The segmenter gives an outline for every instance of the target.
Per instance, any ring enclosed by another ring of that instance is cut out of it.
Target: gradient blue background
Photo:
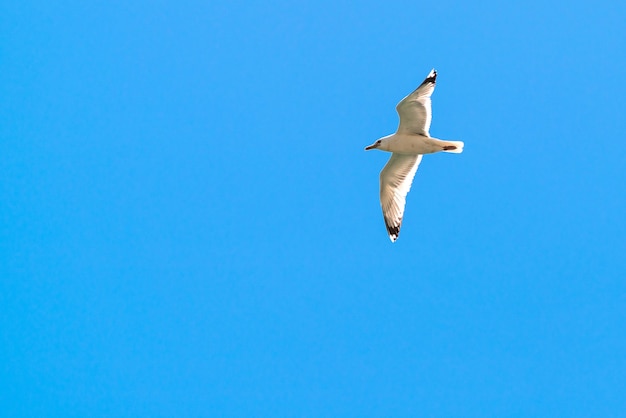
[[[272,1],[140,2],[29,1],[4,3],[0,8],[0,415],[7,417],[484,417],[617,417],[626,415],[626,160],[625,131],[626,7],[623,2],[422,2]],[[419,84],[433,67],[439,71],[431,135],[465,141],[465,153],[426,156],[416,176],[399,240],[393,245],[386,235],[378,200],[378,175],[389,155],[362,148],[397,128],[396,103]]]

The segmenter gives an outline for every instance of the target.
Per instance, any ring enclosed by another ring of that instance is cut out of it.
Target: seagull
[[[380,174],[380,201],[385,222],[389,237],[393,243],[397,240],[402,222],[404,213],[406,198],[423,155],[439,152],[462,153],[464,143],[460,141],[446,141],[430,137],[429,130],[432,118],[431,103],[431,96],[434,90],[437,76],[436,70],[432,69],[426,78],[416,89],[397,104],[396,109],[400,119],[399,125],[395,133],[381,138],[364,149],[367,150],[377,149],[393,153]]]

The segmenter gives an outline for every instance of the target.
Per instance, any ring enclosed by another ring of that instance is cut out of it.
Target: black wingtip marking
[[[391,226],[387,225],[387,230],[392,242],[395,242],[399,236],[400,228],[399,226]]]
[[[437,72],[436,70],[433,70],[433,74],[431,77],[430,75],[425,79],[421,85],[423,85],[431,83],[436,84]]]
[[[424,81],[424,83],[428,83],[430,82],[435,83],[436,81],[437,76],[437,72],[435,70],[433,74],[433,75],[429,77],[427,77]]]

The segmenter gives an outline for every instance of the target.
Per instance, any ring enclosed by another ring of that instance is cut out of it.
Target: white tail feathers
[[[462,153],[464,145],[465,144],[461,141],[440,141],[442,142],[444,147],[443,151],[445,152],[454,153]]]

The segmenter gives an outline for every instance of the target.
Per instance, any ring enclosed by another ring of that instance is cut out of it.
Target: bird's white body
[[[434,68],[418,88],[399,102],[396,108],[400,118],[400,122],[396,133],[381,138],[371,145],[365,148],[366,150],[375,149],[392,152],[391,158],[380,173],[380,200],[385,222],[390,239],[393,243],[398,237],[403,218],[407,193],[409,192],[414,177],[423,155],[439,152],[461,153],[464,145],[462,141],[445,141],[430,137],[429,130],[432,117],[431,104],[431,95],[434,90],[437,74]]]
[[[458,153],[462,152],[463,143],[459,141],[446,141],[418,134],[409,134],[397,133],[380,138],[381,144],[376,148],[386,151],[403,154],[429,154],[442,151]],[[445,149],[447,147],[450,149]]]

